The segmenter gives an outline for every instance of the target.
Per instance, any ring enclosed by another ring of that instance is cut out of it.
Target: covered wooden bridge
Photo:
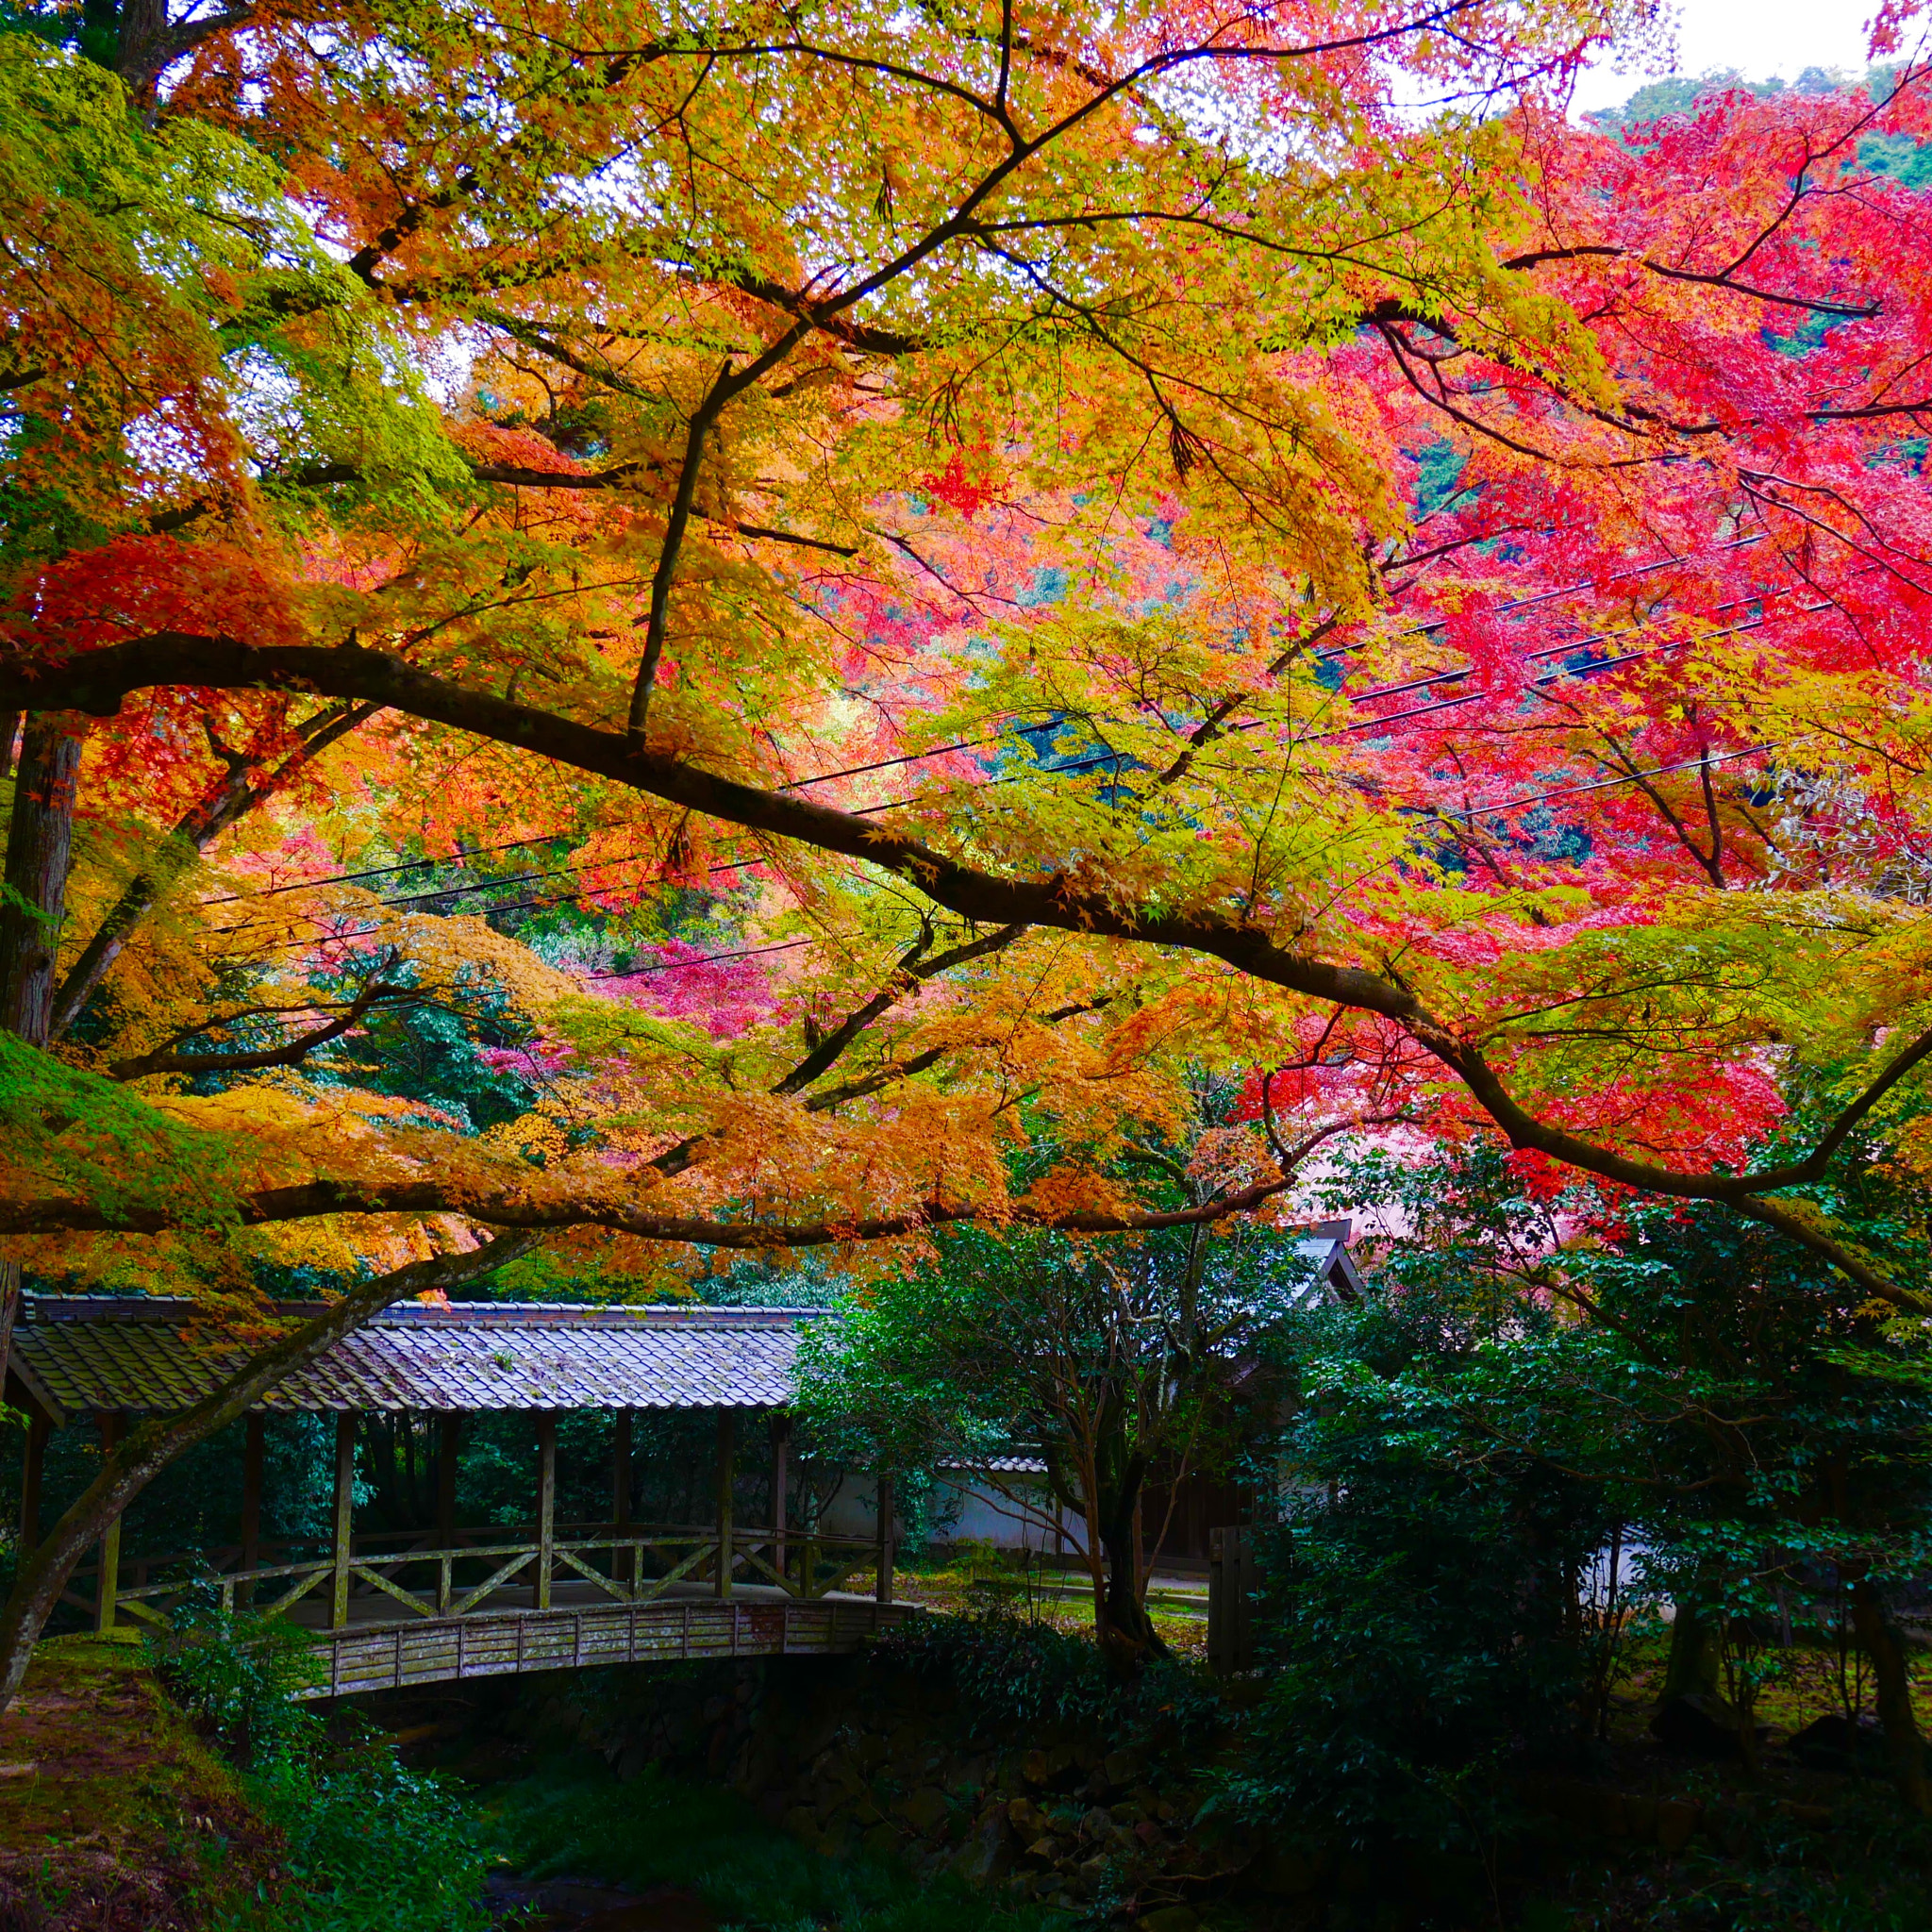
[[[871,1539],[827,1536],[791,1521],[788,1420],[800,1324],[809,1311],[695,1307],[588,1307],[536,1304],[408,1305],[388,1310],[275,1390],[247,1420],[239,1546],[186,1557],[124,1552],[117,1522],[66,1599],[103,1630],[126,1622],[165,1626],[172,1608],[194,1592],[308,1629],[322,1656],[316,1696],[530,1670],[655,1660],[848,1651],[909,1609],[893,1602],[891,1477],[879,1476],[878,1535]],[[38,1541],[42,1460],[50,1432],[92,1412],[107,1444],[120,1439],[131,1415],[184,1408],[209,1391],[225,1363],[220,1340],[199,1333],[194,1305],[154,1298],[27,1297],[8,1365],[7,1397],[32,1417],[24,1475],[22,1546]],[[358,1536],[354,1524],[358,1420],[374,1412],[440,1416],[436,1526],[428,1531]],[[325,1413],[335,1417],[333,1536],[326,1546],[265,1545],[260,1539],[265,1411]],[[638,1523],[631,1519],[633,1419],[639,1410],[709,1410],[716,1416],[715,1507],[703,1524]],[[512,1530],[456,1524],[457,1430],[465,1415],[524,1410],[537,1419],[532,1521]],[[557,1419],[561,1410],[608,1410],[615,1420],[609,1520],[587,1524],[557,1522]],[[763,1424],[775,1520],[760,1525],[734,1521],[733,1472],[757,1423]]]

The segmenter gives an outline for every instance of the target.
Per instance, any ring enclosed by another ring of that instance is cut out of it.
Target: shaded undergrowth
[[[501,1861],[526,1877],[578,1876],[644,1890],[670,1886],[697,1894],[722,1924],[753,1932],[812,1932],[834,1925],[841,1932],[1033,1932],[1047,1921],[1038,1910],[1006,1910],[950,1876],[924,1882],[893,1864],[862,1857],[834,1859],[808,1850],[763,1819],[750,1804],[726,1790],[678,1781],[653,1769],[620,1784],[594,1754],[585,1751],[552,1757],[523,1780],[490,1790],[486,1816]]]

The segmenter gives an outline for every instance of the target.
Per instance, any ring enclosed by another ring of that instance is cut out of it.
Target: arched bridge
[[[849,1652],[915,1610],[893,1601],[891,1481],[879,1474],[875,1537],[836,1537],[801,1519],[787,1460],[799,1311],[476,1304],[393,1308],[271,1392],[263,1408],[335,1414],[334,1536],[324,1545],[261,1542],[262,1415],[248,1418],[238,1544],[188,1556],[126,1556],[116,1523],[64,1600],[104,1630],[124,1623],[166,1627],[175,1607],[195,1594],[306,1630],[318,1652],[314,1697],[530,1671],[637,1662]],[[6,1392],[33,1416],[23,1491],[23,1543],[37,1540],[42,1457],[49,1432],[92,1413],[104,1441],[116,1441],[130,1412],[184,1407],[203,1395],[227,1366],[223,1343],[198,1335],[191,1304],[152,1299],[32,1297],[16,1330]],[[420,1532],[358,1537],[353,1524],[358,1417],[379,1411],[441,1416],[437,1524]],[[633,1522],[632,1418],[639,1408],[708,1409],[716,1414],[715,1509],[708,1524],[669,1524]],[[512,1410],[535,1414],[534,1522],[518,1527],[459,1528],[455,1522],[457,1438],[464,1415]],[[609,1522],[556,1523],[558,1412],[604,1408],[615,1417]],[[769,1418],[771,1524],[735,1521],[734,1488],[741,1421]]]

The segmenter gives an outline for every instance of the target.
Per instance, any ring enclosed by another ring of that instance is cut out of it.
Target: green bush
[[[296,1699],[318,1679],[318,1662],[307,1634],[281,1619],[237,1617],[206,1601],[190,1601],[175,1610],[172,1629],[148,1638],[149,1663],[180,1704],[208,1725],[224,1750],[244,1770],[305,1753],[313,1746],[317,1721]]]
[[[809,1851],[762,1820],[748,1803],[724,1790],[670,1780],[654,1768],[621,1785],[591,1754],[556,1759],[536,1776],[506,1789],[494,1801],[494,1824],[503,1861],[532,1879],[569,1874],[645,1890],[669,1885],[697,1893],[724,1926],[769,1932],[1028,1932],[1049,1922],[1037,1910],[1008,1911],[971,1891],[957,1877],[922,1882],[894,1865],[861,1857],[833,1859]]]
[[[287,1885],[272,1897],[267,1887],[229,1909],[219,1932],[486,1932],[491,1922],[480,1901],[487,1858],[475,1822],[457,1793],[435,1777],[405,1771],[389,1742],[373,1733],[345,1747],[331,1741],[324,1726],[297,1697],[315,1681],[315,1658],[304,1633],[276,1619],[234,1617],[207,1603],[190,1604],[176,1613],[174,1629],[150,1640],[150,1658],[165,1685],[242,1768],[244,1792],[259,1817],[283,1839]]]
[[[1028,1618],[1015,1602],[994,1599],[975,1602],[962,1614],[915,1619],[882,1637],[874,1653],[883,1662],[902,1664],[921,1677],[954,1689],[983,1728],[1007,1740],[1042,1723],[1058,1720],[1088,1723],[1115,1744],[1198,1743],[1224,1726],[1228,1715],[1211,1683],[1196,1667],[1171,1659],[1152,1663],[1127,1677],[1109,1668],[1091,1640]]]
[[[484,1932],[493,1924],[480,1898],[489,1859],[477,1823],[457,1792],[434,1775],[406,1771],[388,1743],[376,1739],[330,1758],[282,1757],[247,1780],[249,1796],[262,1818],[283,1836],[289,1886],[277,1899],[261,1898],[231,1919],[222,1932]]]

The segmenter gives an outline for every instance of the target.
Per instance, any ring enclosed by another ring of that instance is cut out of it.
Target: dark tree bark
[[[1908,1659],[1903,1640],[1880,1591],[1867,1576],[1853,1581],[1851,1594],[1854,1631],[1873,1662],[1877,1709],[1883,1728],[1888,1758],[1903,1803],[1920,1816],[1932,1816],[1932,1781],[1927,1775],[1924,1746],[1911,1701]]]
[[[392,1303],[431,1290],[446,1291],[476,1278],[526,1252],[533,1242],[525,1236],[500,1237],[477,1250],[409,1265],[355,1287],[325,1312],[251,1357],[211,1394],[187,1411],[151,1417],[108,1455],[96,1478],[46,1535],[20,1572],[0,1615],[0,1712],[6,1709],[17,1692],[41,1632],[78,1562],[109,1524],[175,1458],[240,1417],[283,1378],[315,1360],[342,1337]]]
[[[57,713],[28,713],[14,787],[0,904],[0,1028],[40,1048],[48,1044],[58,955],[72,854],[74,814],[81,756],[90,721],[80,715]],[[22,1266],[17,1259],[0,1260],[0,1366],[7,1361],[22,1292]],[[4,719],[10,752],[13,721]]]
[[[22,746],[7,846],[4,902],[0,902],[0,1027],[40,1047],[50,1040],[56,967],[72,852],[74,813],[81,754],[90,721],[63,713],[31,714]]]
[[[1170,1656],[1169,1648],[1154,1626],[1146,1606],[1137,1529],[1144,1472],[1137,1457],[1127,1477],[1108,1495],[1100,1519],[1102,1541],[1108,1566],[1107,1588],[1101,1604],[1096,1641],[1114,1668],[1131,1672],[1154,1658]]]
[[[1693,1601],[1683,1601],[1676,1604],[1661,1695],[1666,1700],[1694,1693],[1717,1694],[1721,1664],[1719,1627],[1715,1617],[1700,1610]]]

